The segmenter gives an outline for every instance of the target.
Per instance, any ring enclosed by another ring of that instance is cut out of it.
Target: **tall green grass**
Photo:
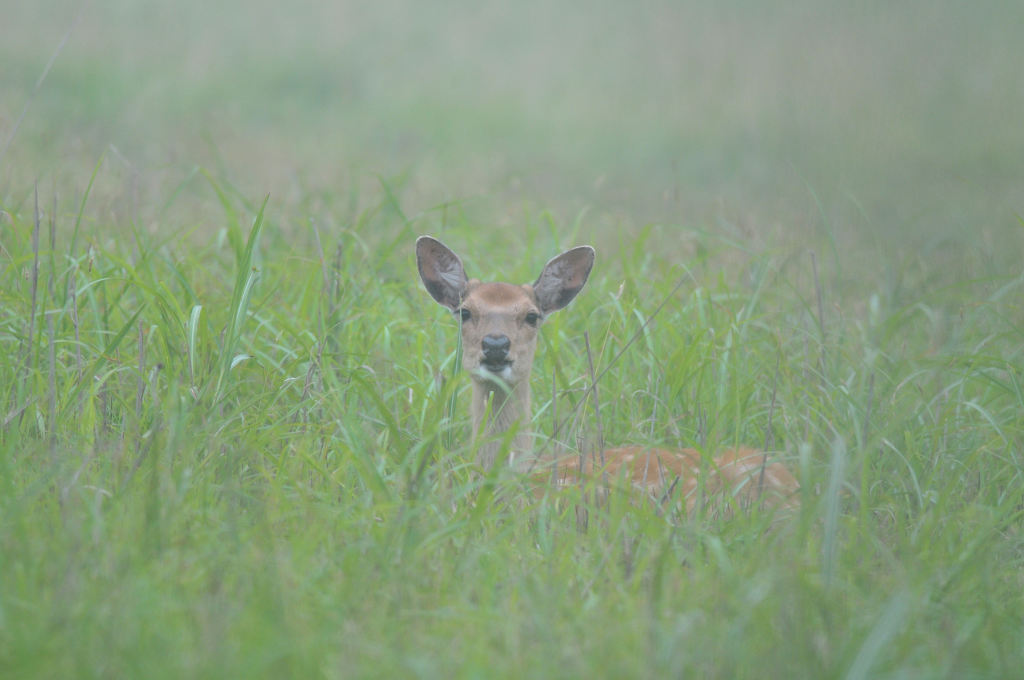
[[[818,3],[596,3],[585,12],[571,3],[317,4],[179,2],[171,9],[107,0],[85,5],[52,0],[5,7],[0,39],[0,337],[0,677],[621,677],[1008,678],[1024,667],[1024,429],[1021,190],[1020,6],[920,2],[840,8]],[[454,323],[420,287],[411,249],[422,232],[442,238],[463,255],[470,276],[532,282],[546,260],[569,245],[594,244],[598,263],[584,293],[544,324],[533,379],[537,446],[587,452],[603,441],[715,449],[742,443],[769,449],[801,479],[802,509],[794,515],[696,513],[633,504],[619,494],[577,516],[583,497],[537,499],[518,479],[476,473]]]
[[[199,247],[188,233],[104,240],[58,226],[89,214],[13,212],[4,227],[3,426],[0,453],[0,663],[6,677],[77,676],[648,675],[870,677],[1009,677],[1021,663],[1022,508],[1019,278],[961,284],[937,300],[913,291],[902,306],[882,287],[862,308],[822,282],[806,250],[744,254],[708,234],[686,231],[707,254],[681,268],[644,243],[658,228],[600,263],[586,293],[545,327],[535,378],[537,431],[556,436],[567,448],[593,447],[595,430],[583,333],[589,334],[600,383],[602,425],[606,441],[691,445],[768,444],[799,473],[804,507],[797,516],[684,517],[612,498],[607,506],[591,506],[588,530],[580,532],[571,504],[539,500],[511,480],[477,478],[464,414],[466,381],[455,369],[455,325],[418,289],[409,235],[427,230],[461,246],[470,262],[500,260],[512,280],[529,280],[557,244],[538,229],[528,250],[509,241],[502,257],[473,243],[473,222],[438,223],[436,214],[408,219],[394,240],[383,228],[393,213],[372,209],[350,228],[333,234],[286,231],[270,204],[237,200],[211,178],[225,210],[222,234]],[[723,256],[736,266],[725,273],[714,265]]]

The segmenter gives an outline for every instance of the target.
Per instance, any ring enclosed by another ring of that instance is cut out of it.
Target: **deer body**
[[[463,368],[472,375],[472,418],[474,438],[479,440],[478,461],[485,471],[495,466],[505,433],[518,426],[510,447],[508,465],[520,472],[550,472],[552,465],[559,487],[602,478],[602,484],[629,486],[660,502],[677,494],[684,498],[689,512],[701,497],[732,495],[743,505],[761,503],[783,507],[796,507],[799,484],[781,463],[767,461],[767,454],[744,448],[727,451],[707,461],[694,449],[664,449],[630,446],[603,450],[601,458],[582,461],[575,455],[547,461],[537,459],[528,426],[531,417],[530,374],[537,343],[537,331],[547,315],[568,305],[584,286],[594,263],[594,250],[588,246],[574,247],[549,261],[535,283],[522,285],[468,279],[458,256],[435,238],[423,235],[416,242],[417,264],[422,281],[430,295],[460,318],[463,347]]]

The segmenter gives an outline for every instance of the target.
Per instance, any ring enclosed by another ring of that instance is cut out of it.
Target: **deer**
[[[532,474],[538,479],[554,479],[557,487],[591,482],[605,490],[622,487],[662,504],[675,495],[685,500],[686,512],[691,515],[698,502],[716,502],[748,508],[757,505],[782,509],[799,508],[799,483],[782,463],[769,460],[767,453],[745,447],[730,448],[709,459],[693,448],[670,449],[632,445],[606,449],[592,456],[564,455],[542,460],[534,450],[531,431],[531,395],[530,378],[541,325],[550,314],[566,307],[583,290],[595,262],[595,249],[586,245],[569,249],[548,261],[533,285],[468,279],[461,258],[438,239],[425,235],[416,240],[416,260],[421,281],[432,299],[452,312],[460,323],[463,352],[462,368],[470,374],[472,436],[477,446],[477,462],[485,473],[491,470],[504,450],[508,454],[504,463],[518,473]]]

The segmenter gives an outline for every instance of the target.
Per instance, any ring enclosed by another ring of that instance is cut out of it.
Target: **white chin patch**
[[[510,364],[502,367],[500,371],[493,371],[482,366],[476,370],[476,375],[490,382],[509,384],[512,376],[512,369]]]

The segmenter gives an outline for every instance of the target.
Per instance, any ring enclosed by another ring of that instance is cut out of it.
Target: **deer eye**
[[[460,308],[458,311],[461,317],[462,322],[468,322],[471,318],[471,311],[465,308]]]
[[[535,312],[528,312],[525,317],[525,321],[528,325],[533,326],[537,326],[541,318],[539,314]]]

